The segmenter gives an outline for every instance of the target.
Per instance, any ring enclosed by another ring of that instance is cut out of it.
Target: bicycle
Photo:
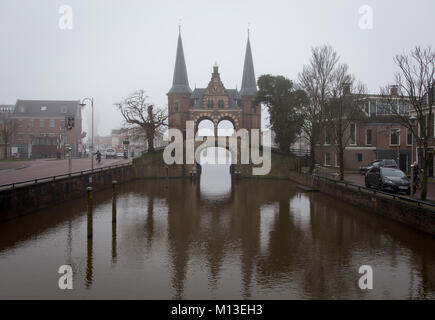
[[[417,190],[421,190],[422,188],[422,182],[420,176],[420,174],[418,174],[414,180],[413,193],[415,194]]]

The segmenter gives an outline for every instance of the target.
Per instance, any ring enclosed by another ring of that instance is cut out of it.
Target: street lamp
[[[411,128],[412,137],[411,142],[412,140],[411,147],[411,190],[411,197],[414,197],[414,158],[413,160],[414,156],[413,144],[414,138],[413,131]],[[409,119],[409,123],[411,127],[412,128],[416,126],[417,124],[417,119],[415,115],[412,115]]]
[[[90,102],[92,111],[91,131],[91,145],[90,149],[91,163],[91,171],[93,174],[94,168],[93,152],[94,146],[94,97],[90,98],[87,97],[83,99],[82,100],[80,104],[81,107],[85,107],[86,105],[86,101],[89,102]],[[92,183],[92,179],[90,182]]]

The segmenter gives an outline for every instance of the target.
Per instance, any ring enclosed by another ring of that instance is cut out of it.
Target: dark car
[[[384,167],[391,168],[397,168],[397,164],[395,160],[391,159],[379,159],[377,160],[376,160],[367,165],[363,166],[360,167],[360,173],[364,175],[365,174],[374,166]]]
[[[410,181],[404,172],[398,169],[394,168],[389,168],[377,166],[373,166],[367,173],[365,177],[365,184],[367,188],[374,187],[382,191],[404,192],[410,195]]]

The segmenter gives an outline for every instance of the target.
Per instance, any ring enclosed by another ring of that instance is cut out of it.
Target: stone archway
[[[191,119],[194,121],[195,135],[198,131],[198,126],[200,122],[206,119],[212,121],[214,125],[214,135],[217,136],[217,131],[218,125],[221,121],[226,120],[230,121],[233,125],[235,133],[240,127],[240,114],[236,112],[227,111],[221,110],[216,110],[214,111],[210,111],[196,112],[191,115]]]
[[[219,118],[217,125],[217,129],[216,131],[218,136],[219,134],[219,130],[230,132],[232,130],[232,134],[223,134],[220,136],[231,136],[235,134],[237,126],[238,126],[238,120],[233,118],[234,117],[226,116],[221,116],[223,117]],[[230,124],[232,126],[231,130],[228,128],[228,124]],[[224,124],[223,125],[223,126],[220,125]]]

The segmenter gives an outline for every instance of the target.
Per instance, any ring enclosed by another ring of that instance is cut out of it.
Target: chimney
[[[393,96],[398,96],[398,86],[396,85],[391,85],[390,88],[390,95]]]
[[[351,83],[346,83],[344,84],[343,85],[343,94],[346,95],[350,94],[351,92]]]

